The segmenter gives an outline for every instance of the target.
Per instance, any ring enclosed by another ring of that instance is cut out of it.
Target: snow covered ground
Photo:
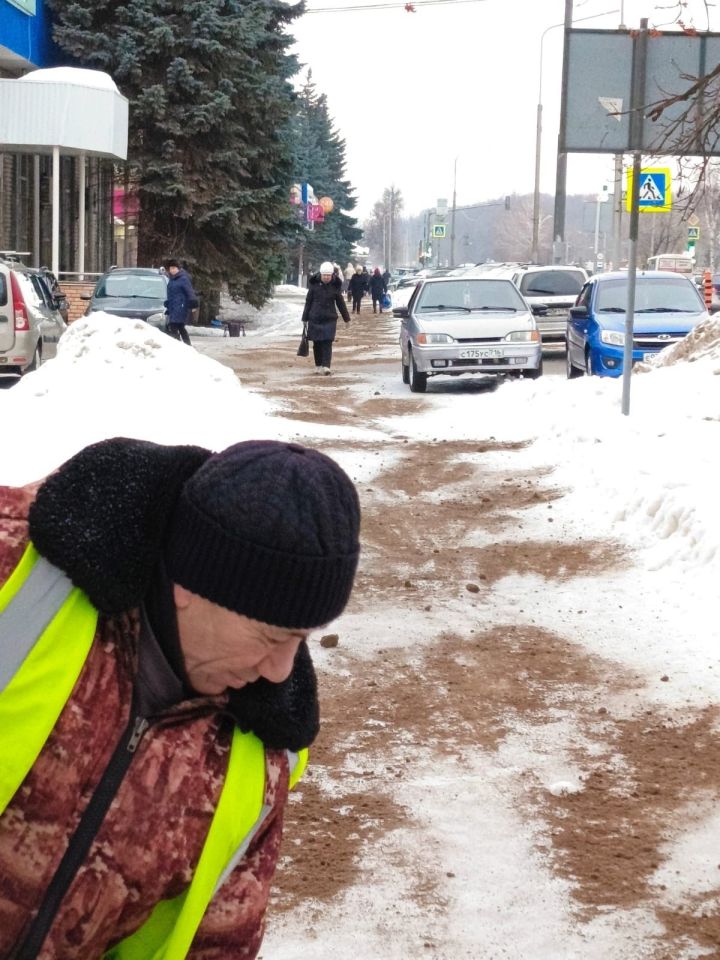
[[[381,372],[348,388],[356,406],[378,392],[388,399],[408,402],[406,412],[351,426],[293,420],[280,400],[245,389],[230,368],[214,360],[270,342],[291,352],[299,333],[302,297],[285,292],[260,313],[251,340],[213,338],[192,350],[141,323],[96,313],[73,324],[59,345],[58,357],[0,394],[5,452],[0,463],[0,483],[20,484],[43,476],[84,445],[104,437],[124,435],[170,443],[197,443],[216,449],[249,437],[297,438],[334,443],[339,461],[363,483],[394,465],[399,438],[441,446],[443,440],[533,441],[511,460],[526,471],[552,469],[552,484],[566,491],[555,517],[556,537],[611,537],[625,544],[632,567],[554,584],[551,594],[531,576],[511,575],[494,583],[493,606],[512,611],[518,622],[573,635],[588,652],[616,661],[641,676],[646,702],[669,711],[720,704],[719,632],[720,526],[718,483],[720,412],[720,321],[712,320],[633,377],[631,417],[620,416],[620,382],[603,379],[512,381],[487,394],[460,391],[429,393],[417,415],[398,376]],[[432,956],[557,960],[655,957],[647,945],[658,932],[657,920],[640,910],[619,928],[611,915],[580,926],[573,921],[566,881],[552,875],[537,853],[534,832],[522,823],[501,782],[488,782],[479,759],[476,768],[462,771],[473,791],[461,790],[452,764],[433,763],[432,777],[456,784],[454,797],[432,792],[426,778],[403,797],[418,820],[431,825],[433,849],[461,891],[447,908],[445,939],[459,948]],[[306,931],[302,911],[271,924],[262,954],[265,960],[353,960],[357,957],[408,960],[389,932],[379,935],[378,911],[392,905],[395,922],[422,925],[422,919],[404,915],[402,882],[388,871],[385,886],[353,888]],[[669,844],[654,881],[668,899],[717,886],[717,814],[711,797],[705,811],[695,811],[687,835]],[[563,743],[573,740],[569,729],[558,740],[557,763],[544,769],[547,787],[562,792],[564,782],[578,786],[577,772],[563,760]],[[349,615],[338,626],[360,657],[374,646],[368,622]],[[522,537],[548,531],[544,504],[524,514]],[[504,746],[509,770],[533,745],[510,739]],[[483,833],[468,835],[473,808],[485,810]],[[690,943],[674,959],[717,955]],[[393,835],[382,855],[388,863],[404,837]],[[476,902],[477,864],[483,864],[482,911]],[[369,463],[361,451],[366,443],[380,451]],[[509,458],[502,451],[489,455],[499,469]],[[473,544],[480,545],[488,538],[479,522]],[[320,668],[332,671],[332,661],[319,650]]]

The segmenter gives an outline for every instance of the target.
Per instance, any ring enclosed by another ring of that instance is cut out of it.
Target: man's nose
[[[282,644],[266,656],[258,666],[258,670],[261,676],[273,683],[279,683],[287,679],[291,672],[300,640],[293,640]]]

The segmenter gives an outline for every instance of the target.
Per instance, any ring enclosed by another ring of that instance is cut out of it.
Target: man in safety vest
[[[213,456],[206,450],[115,438],[84,449],[38,486],[0,489],[0,958],[55,960],[181,960],[185,958],[255,958],[261,942],[270,883],[278,857],[284,806],[319,727],[315,677],[306,642],[310,632],[336,618],[348,602],[359,556],[359,506],[353,483],[330,457],[293,443],[246,441]]]

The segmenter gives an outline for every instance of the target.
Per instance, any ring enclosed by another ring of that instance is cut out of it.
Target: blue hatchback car
[[[617,377],[622,375],[628,276],[623,271],[592,276],[582,289],[575,306],[571,308],[567,323],[566,342],[567,377],[573,378],[584,374]],[[645,271],[637,273],[632,363],[647,359],[667,346],[684,338],[696,325],[710,316],[695,284],[685,276],[665,271]]]

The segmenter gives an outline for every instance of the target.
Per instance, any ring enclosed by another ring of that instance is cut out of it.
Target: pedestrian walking
[[[372,300],[374,314],[378,312],[378,307],[381,314],[383,313],[382,300],[385,290],[385,283],[378,267],[376,267],[370,280],[370,289]]]
[[[362,298],[365,292],[366,286],[366,282],[361,267],[358,266],[355,273],[351,279],[349,285],[349,289],[352,300],[352,313],[360,314]]]
[[[382,275],[384,287],[384,292],[387,293],[389,288],[389,286],[392,276],[389,270],[386,268]]]
[[[198,306],[197,296],[193,288],[189,274],[180,265],[179,261],[175,259],[170,259],[165,262],[165,268],[169,277],[165,305],[168,316],[168,333],[176,339],[181,339],[186,345],[192,345],[186,327],[191,316],[192,310]]]
[[[315,676],[306,641],[312,630],[338,617],[349,598],[358,558],[359,506],[353,483],[329,457],[294,443],[249,440],[215,454],[199,447],[163,445],[112,438],[78,452],[40,485],[0,490],[0,957],[29,958],[143,960],[193,957],[256,958],[262,940],[270,884],[277,860],[288,790],[299,777],[319,725]]]
[[[338,309],[346,324],[351,321],[342,294],[342,281],[330,262],[323,262],[319,273],[311,277],[302,319],[303,324],[307,324],[307,338],[313,342],[313,351],[316,374],[331,375],[332,345],[336,335]]]
[[[370,275],[368,271],[367,266],[362,266],[362,272],[364,283],[364,294],[370,294]]]
[[[350,281],[355,273],[355,268],[351,262],[348,262],[344,272],[344,278],[343,291],[347,297],[348,303],[351,303],[352,297],[349,288]]]

